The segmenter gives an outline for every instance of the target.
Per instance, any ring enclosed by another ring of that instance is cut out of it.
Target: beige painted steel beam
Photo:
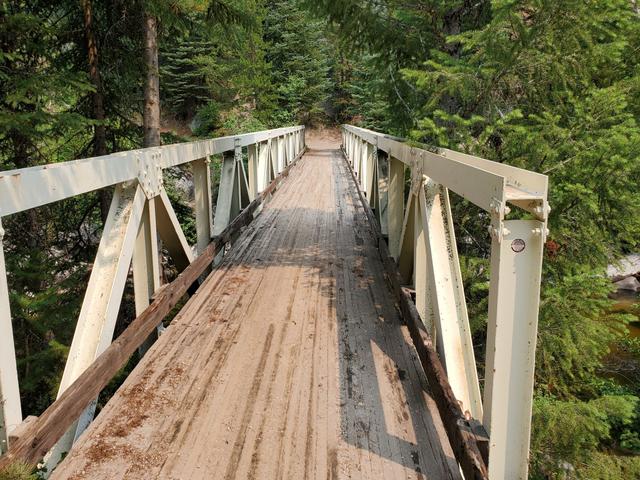
[[[22,422],[22,417],[18,379],[10,307],[9,292],[4,255],[3,244],[4,231],[0,218],[0,454],[7,451],[9,434]]]
[[[419,194],[421,221],[426,234],[427,254],[427,270],[430,299],[426,300],[430,303],[429,312],[432,316],[430,320],[434,322],[434,326],[437,349],[444,364],[449,382],[456,397],[462,404],[462,411],[469,411],[474,418],[478,419],[482,418],[482,404],[465,298],[447,189],[427,178],[423,191]]]
[[[258,145],[257,170],[257,192],[262,192],[269,184],[271,180],[270,150],[270,142],[264,142],[259,144]]]
[[[535,213],[535,208],[542,208],[539,214],[541,219],[546,218],[546,205],[539,205],[540,202],[546,202],[547,180],[546,176],[507,165],[444,149],[437,149],[437,153],[408,145],[400,139],[357,127],[345,125],[344,129],[354,136],[370,143],[409,166],[421,168],[424,174],[487,211],[491,211],[493,200],[513,202],[517,202],[519,206]]]
[[[73,161],[0,172],[0,217],[8,215],[113,185],[137,179],[146,166],[165,168],[179,165],[234,149],[236,145],[242,147],[266,141],[291,132],[303,131],[305,127],[297,126],[247,134],[136,150]]]
[[[437,327],[435,307],[435,296],[433,277],[430,273],[429,248],[429,243],[426,214],[425,209],[425,198],[424,189],[421,183],[420,190],[414,198],[414,254],[413,273],[415,293],[415,303],[419,314],[436,348],[440,347],[437,341]]]
[[[211,182],[210,161],[209,157],[193,161],[193,171],[194,193],[196,223],[197,245],[197,253],[200,254],[207,247],[211,240],[213,228],[212,215],[212,195]],[[254,187],[255,185],[255,176],[254,178]]]
[[[488,325],[487,340],[486,379],[484,393],[484,415],[483,422],[490,436],[489,463],[490,479],[527,479],[530,433],[539,301],[545,223],[537,220],[513,220],[504,222],[505,231],[501,242],[495,237],[492,242]]]
[[[258,175],[258,144],[247,146],[248,164],[248,172],[249,194],[251,200],[255,199],[258,192],[258,183],[257,179]]]
[[[236,181],[235,178],[237,169],[236,168],[235,153],[233,151],[224,153],[223,158],[215,215],[213,235],[216,235],[223,231],[237,213],[237,211],[234,212],[234,194]],[[235,210],[239,209],[236,203]]]
[[[375,207],[382,234],[388,236],[388,196],[389,178],[388,155],[383,151],[376,148],[375,151],[376,158],[375,177],[374,181],[377,186],[377,193]]]
[[[161,285],[160,264],[156,215],[156,207],[155,198],[146,202],[135,243],[133,253],[132,264],[134,291],[134,296],[136,316],[140,314],[149,306],[151,298]],[[154,342],[160,332],[160,326],[158,331],[150,336],[139,348],[140,357],[144,355]]]
[[[411,192],[408,197],[403,224],[402,233],[400,241],[400,249],[398,261],[398,268],[401,276],[406,285],[413,283],[413,276],[415,249],[415,244],[416,204],[418,201],[415,194]]]
[[[387,213],[388,229],[388,241],[390,253],[396,260],[399,258],[400,248],[400,242],[402,233],[404,213],[404,164],[394,158],[390,157],[388,162],[389,176]]]

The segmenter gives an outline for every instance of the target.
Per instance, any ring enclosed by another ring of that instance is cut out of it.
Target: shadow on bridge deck
[[[406,328],[401,325],[394,298],[386,284],[382,266],[353,181],[338,148],[339,139],[309,141],[311,148],[258,218],[243,233],[218,270],[212,273],[53,474],[53,478],[158,478],[185,479],[358,478],[367,479],[417,478],[440,479],[461,477]]]

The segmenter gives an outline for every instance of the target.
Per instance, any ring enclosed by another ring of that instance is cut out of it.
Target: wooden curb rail
[[[133,321],[124,331],[64,392],[60,397],[49,406],[41,416],[26,425],[19,438],[9,446],[8,452],[0,458],[0,472],[16,461],[35,466],[47,453],[73,424],[78,417],[125,364],[136,350],[147,338],[211,264],[224,245],[230,242],[240,233],[241,229],[251,222],[258,207],[273,193],[284,178],[288,176],[290,170],[305,153],[305,147],[296,157],[218,236],[214,237],[208,247],[183,270],[174,281],[159,290],[148,308],[138,316]]]

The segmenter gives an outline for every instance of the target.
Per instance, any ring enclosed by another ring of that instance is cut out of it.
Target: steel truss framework
[[[289,165],[305,150],[304,126],[297,126],[247,134],[138,150],[50,165],[0,172],[0,454],[8,449],[9,434],[23,421],[22,416],[9,302],[9,292],[2,245],[2,217],[106,187],[115,186],[113,198],[93,266],[62,379],[58,398],[111,343],[126,280],[131,270],[133,275],[136,315],[142,314],[161,285],[159,254],[159,240],[167,250],[179,269],[184,269],[208,246],[213,236],[219,233]],[[163,169],[191,163],[195,192],[195,207],[197,242],[194,249],[188,244],[163,185]],[[49,454],[48,465],[55,465],[93,418],[94,408],[90,407]],[[213,220],[210,156],[223,154],[223,161],[215,215]]]
[[[406,284],[415,287],[417,309],[436,346],[455,396],[470,416],[482,423],[489,436],[489,479],[527,479],[535,353],[543,247],[547,233],[547,218],[549,211],[547,200],[548,178],[543,175],[445,149],[428,150],[410,146],[401,139],[345,124],[342,129],[343,149],[388,241],[389,249]],[[450,190],[490,213],[491,263],[484,394],[481,398],[449,199]],[[507,203],[531,213],[529,220],[505,220],[510,210]],[[409,174],[410,188],[405,202],[405,171]]]

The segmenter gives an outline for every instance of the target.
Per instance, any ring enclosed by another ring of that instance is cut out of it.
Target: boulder
[[[634,276],[630,276],[614,283],[618,290],[623,290],[635,292],[640,292],[640,283]]]
[[[640,254],[637,253],[628,255],[614,264],[608,266],[607,271],[607,276],[615,282],[640,273]]]

